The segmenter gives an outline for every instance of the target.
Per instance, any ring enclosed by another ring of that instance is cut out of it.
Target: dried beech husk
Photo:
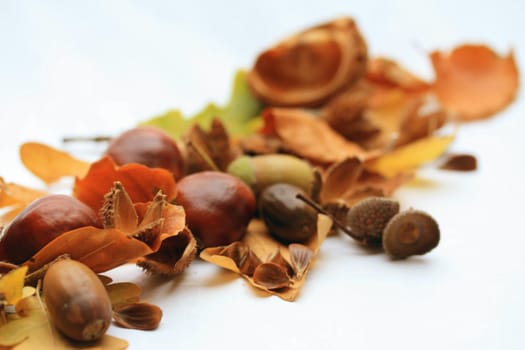
[[[175,258],[183,258],[178,252],[192,249],[192,234],[185,231],[185,216],[184,209],[180,206],[168,203],[164,194],[159,191],[152,202],[131,204],[130,196],[126,195],[124,187],[118,181],[105,197],[104,211],[102,215],[107,226],[103,228],[97,228],[89,226],[66,232],[50,242],[24,264],[28,266],[30,271],[35,271],[53,260],[60,255],[67,254],[73,259],[82,262],[96,272],[103,272],[128,262],[135,261],[149,261],[147,256],[158,253],[155,260],[156,264],[151,272],[159,272],[170,275],[182,272],[182,266],[186,267],[188,262],[178,263]],[[179,243],[188,244],[182,248]],[[159,265],[163,265],[164,270],[159,269]],[[133,206],[136,212],[132,213]],[[163,259],[158,256],[168,257]]]
[[[257,282],[249,275],[240,270],[233,258],[236,254],[231,255],[231,250],[224,247],[212,247],[204,249],[199,255],[202,259],[229,270],[238,273],[248,281],[255,288],[265,291],[270,294],[278,296],[284,300],[293,301],[297,298],[301,289],[305,282],[307,274],[322,243],[328,234],[332,225],[332,220],[327,216],[319,214],[318,219],[317,233],[308,241],[303,245],[312,251],[312,257],[306,268],[299,275],[295,271],[292,276],[289,276],[290,282],[288,286],[275,289],[266,287]],[[248,227],[247,232],[241,243],[246,246],[248,250],[261,261],[257,266],[265,263],[274,264],[279,267],[288,274],[284,268],[280,265],[266,261],[267,258],[274,259],[277,249],[282,257],[286,262],[293,269],[289,246],[280,243],[271,237],[264,224],[260,219],[253,219]]]
[[[314,255],[314,251],[308,247],[302,244],[294,243],[288,246],[290,257],[290,263],[292,268],[294,272],[294,278],[301,279],[301,278],[309,266],[311,262]]]
[[[126,328],[141,330],[153,330],[159,327],[163,314],[162,311],[158,306],[145,302],[136,302],[132,303],[120,304],[113,309],[113,315],[116,325]]]
[[[254,272],[253,277],[253,281],[256,285],[269,290],[277,290],[289,287],[291,281],[289,276],[285,268],[281,265],[277,263],[273,262],[266,262],[257,266]]]
[[[375,57],[369,59],[367,63],[366,79],[372,83],[389,87],[400,88],[407,91],[414,92],[421,92],[429,89],[430,84],[411,72],[410,72],[398,63],[389,58],[383,57]]]
[[[340,90],[353,84],[362,76],[366,68],[367,46],[353,19],[347,17],[343,17],[305,30],[282,41],[275,46],[261,53],[258,57],[252,69],[248,74],[248,84],[255,95],[268,105],[277,106],[318,106]]]

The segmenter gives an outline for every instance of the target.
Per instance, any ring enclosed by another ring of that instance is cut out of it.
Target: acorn
[[[265,154],[267,155],[247,156],[240,156],[228,165],[227,172],[239,178],[252,188],[256,195],[269,186],[276,183],[288,183],[298,187],[307,193],[311,192],[311,188],[314,181],[314,174],[312,166],[306,161],[292,155],[286,154]]]
[[[68,337],[82,342],[94,341],[102,337],[110,325],[112,317],[112,305],[108,294],[102,282],[90,268],[80,262],[68,259],[56,261],[51,265],[44,276],[43,283],[44,298],[48,313],[55,327]]]
[[[68,231],[85,226],[100,226],[100,221],[96,212],[91,208],[77,199],[68,195],[54,194],[37,199],[30,204],[16,216],[4,230],[0,240],[0,260],[5,260],[12,263],[20,264],[29,259],[45,245],[58,236]]]
[[[267,187],[262,191],[259,200],[259,213],[267,227],[270,234],[283,243],[298,243],[305,242],[317,232],[317,211],[296,196],[299,194],[306,195],[299,187],[285,183],[278,183]]]
[[[367,197],[354,205],[347,214],[346,221],[352,232],[354,238],[361,239],[367,243],[380,243],[384,229],[391,218],[398,212],[400,207],[398,202],[389,198],[379,197]]]
[[[126,131],[111,140],[105,152],[118,165],[124,165],[130,163],[138,163],[153,168],[163,168],[169,170],[173,175],[175,179],[182,178],[184,171],[184,165],[183,156],[179,148],[174,139],[161,129],[147,126],[141,126]]]
[[[395,259],[403,259],[413,255],[422,255],[427,253],[433,249],[438,245],[440,238],[440,229],[435,219],[427,213],[421,210],[409,209],[395,215],[388,223],[383,232],[382,243],[384,249],[386,253]]]
[[[213,171],[202,171],[183,177],[177,184],[178,193],[175,201],[185,209],[187,224],[197,240],[200,249],[215,246],[223,246],[242,239],[246,232],[247,226],[255,213],[256,207],[256,200],[253,192],[245,183],[235,176],[223,172]]]

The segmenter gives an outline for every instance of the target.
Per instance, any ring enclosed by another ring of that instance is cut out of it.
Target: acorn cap
[[[421,255],[430,251],[438,245],[440,238],[440,232],[439,227],[435,219],[425,212],[419,210],[409,209],[395,215],[388,223],[383,233],[382,245],[387,254],[396,259],[403,259],[413,255]]]
[[[368,197],[356,203],[350,210],[347,215],[347,223],[354,235],[358,237],[362,237],[366,240],[380,240],[384,229],[390,219],[399,212],[399,203],[396,201],[388,198],[380,197]]]

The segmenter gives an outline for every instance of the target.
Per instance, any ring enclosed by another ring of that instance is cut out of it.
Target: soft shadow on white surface
[[[450,173],[429,168],[421,170],[418,181],[395,192],[403,207],[417,207],[435,215],[443,232],[439,248],[427,255],[405,261],[391,261],[382,253],[363,250],[346,236],[330,237],[325,243],[297,301],[291,304],[274,297],[261,297],[243,279],[198,260],[184,274],[173,280],[152,279],[133,266],[125,266],[110,273],[117,280],[133,281],[144,287],[144,298],[163,307],[164,317],[160,328],[153,332],[130,331],[111,326],[109,333],[130,340],[130,349],[417,349],[524,349],[525,341],[521,326],[525,323],[525,260],[522,248],[525,242],[522,225],[525,169],[523,159],[525,122],[522,90],[515,103],[492,120],[467,125],[461,128],[451,150],[476,154],[480,169],[473,173]],[[522,19],[525,7],[521,1],[342,1],[203,1],[194,3],[163,1],[21,1],[0,1],[0,116],[2,124],[0,177],[26,185],[43,186],[22,167],[17,153],[19,143],[33,139],[62,147],[60,140],[65,136],[113,135],[174,107],[192,113],[210,101],[225,101],[235,69],[249,67],[259,52],[276,41],[307,26],[341,15],[355,16],[373,55],[381,54],[392,57],[423,76],[432,77],[427,53],[434,49],[447,49],[464,42],[487,43],[503,54],[513,47],[519,67],[524,68],[525,28]],[[102,145],[76,145],[75,152],[90,159],[102,151]]]

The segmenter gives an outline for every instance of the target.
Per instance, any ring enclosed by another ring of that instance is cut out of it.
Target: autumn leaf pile
[[[21,158],[26,168],[48,185],[66,177],[75,178],[71,194],[101,215],[101,227],[86,226],[66,232],[47,244],[28,260],[20,264],[1,262],[0,297],[0,347],[30,348],[37,339],[56,337],[50,330],[37,289],[28,286],[30,281],[36,282],[54,260],[66,255],[85,264],[99,274],[126,263],[136,263],[150,273],[174,276],[185,270],[196,256],[224,268],[237,272],[255,287],[290,301],[296,298],[317,253],[327,235],[334,232],[331,207],[348,211],[357,202],[370,196],[389,197],[401,186],[411,180],[419,168],[438,159],[443,159],[455,136],[446,126],[460,127],[467,123],[492,117],[511,103],[516,95],[519,83],[518,71],[512,52],[503,57],[484,45],[464,44],[447,52],[435,51],[428,54],[435,72],[434,81],[426,81],[395,61],[385,57],[369,57],[365,39],[351,18],[340,18],[306,29],[261,52],[252,68],[236,73],[230,100],[223,106],[210,104],[197,114],[188,116],[177,110],[143,121],[140,125],[159,128],[174,139],[184,155],[184,176],[206,170],[226,172],[230,164],[239,157],[278,154],[291,155],[310,164],[316,181],[309,194],[326,213],[319,215],[317,233],[304,244],[285,244],[270,236],[260,218],[253,218],[243,239],[230,245],[200,249],[186,221],[184,208],[176,203],[178,179],[168,170],[137,163],[119,164],[105,154],[97,161],[87,162],[65,152],[39,143],[27,142],[20,147]],[[29,203],[51,194],[0,178],[0,224],[7,226]],[[475,158],[463,154],[442,166],[449,169],[475,170]],[[101,344],[103,348],[124,348],[126,343],[106,336]],[[286,275],[280,276],[275,266],[285,266]],[[122,293],[128,293],[136,287],[127,285]],[[5,255],[0,245],[0,257]]]

